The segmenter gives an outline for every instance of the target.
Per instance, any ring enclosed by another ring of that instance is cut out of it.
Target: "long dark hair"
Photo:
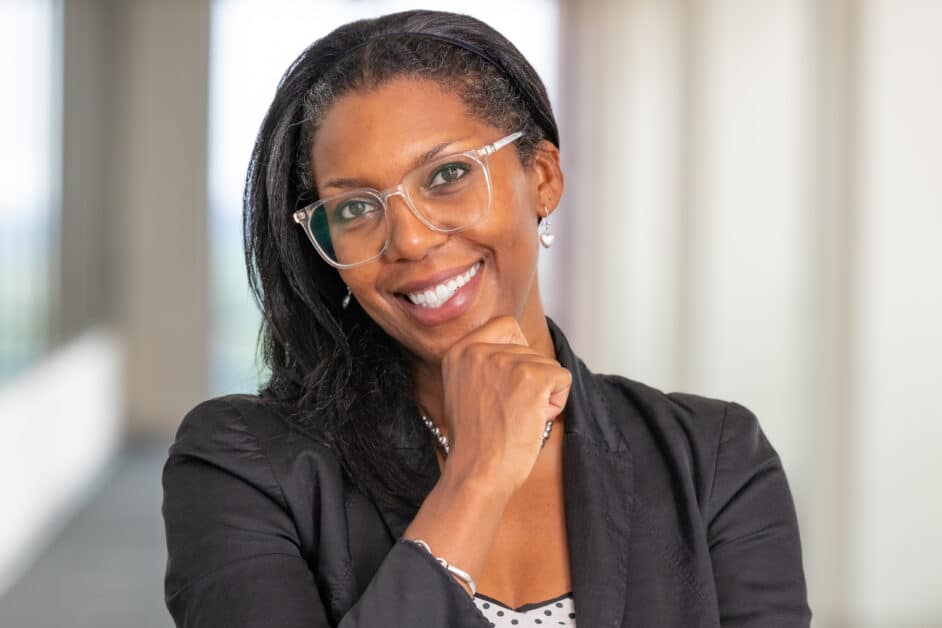
[[[432,447],[428,432],[418,419],[408,351],[388,335],[355,304],[341,310],[345,287],[336,270],[322,261],[291,217],[293,211],[317,199],[311,176],[310,153],[312,139],[324,113],[335,99],[351,90],[368,89],[400,76],[430,79],[459,95],[473,116],[507,133],[523,129],[525,134],[515,145],[523,165],[531,162],[536,144],[544,138],[558,145],[558,131],[544,85],[527,60],[505,37],[484,23],[467,15],[416,10],[348,23],[315,42],[296,59],[283,76],[256,140],[246,180],[243,220],[245,256],[252,295],[264,315],[259,334],[260,358],[271,374],[259,391],[261,398],[285,406],[290,424],[316,436],[336,453],[345,472],[365,494],[388,503],[418,506],[425,492],[415,480],[420,469],[395,456],[396,446]]]

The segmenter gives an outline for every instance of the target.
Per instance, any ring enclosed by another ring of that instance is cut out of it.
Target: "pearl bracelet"
[[[467,584],[471,591],[473,597],[476,593],[476,587],[473,580],[468,573],[451,564],[443,558],[435,556],[427,543],[420,539],[404,539],[404,540],[409,541],[423,548],[438,562],[449,572],[459,577]]]

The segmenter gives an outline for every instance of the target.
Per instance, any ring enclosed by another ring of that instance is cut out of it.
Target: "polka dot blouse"
[[[492,626],[496,628],[512,627],[517,628],[529,628],[535,626],[540,626],[546,628],[555,628],[561,626],[575,628],[574,600],[571,591],[555,598],[541,602],[529,603],[514,609],[490,597],[480,594],[476,594],[473,599],[475,604]]]

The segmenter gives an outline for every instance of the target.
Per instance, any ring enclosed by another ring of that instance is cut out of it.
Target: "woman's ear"
[[[544,206],[549,214],[554,211],[560,201],[564,188],[564,177],[560,166],[559,149],[549,141],[544,139],[539,142],[534,149],[534,153],[530,170],[536,201],[539,205],[538,210],[541,218]]]

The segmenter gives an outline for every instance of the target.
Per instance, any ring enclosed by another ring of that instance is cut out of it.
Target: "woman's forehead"
[[[441,143],[454,141],[456,150],[470,148],[490,139],[487,125],[469,115],[465,103],[454,91],[450,91],[429,80],[415,79],[396,79],[373,89],[351,92],[340,97],[330,106],[314,136],[311,159],[315,185],[336,178],[392,178],[396,181],[418,157]]]

